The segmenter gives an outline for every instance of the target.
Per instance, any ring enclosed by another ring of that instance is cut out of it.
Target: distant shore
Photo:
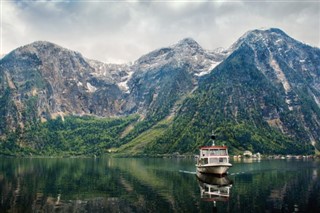
[[[186,154],[175,153],[171,154],[146,154],[132,155],[128,155],[124,153],[104,153],[100,155],[91,154],[85,155],[78,154],[80,155],[8,155],[0,154],[0,157],[15,158],[100,158],[105,157],[126,158],[196,158],[197,155],[195,154],[190,153]],[[242,160],[242,159],[246,160],[250,159],[254,160],[265,159],[298,159],[296,160],[303,159],[320,159],[320,155],[293,155],[287,154],[289,155],[273,154],[262,154],[258,157],[254,156],[234,155],[229,155],[230,159],[236,161]]]

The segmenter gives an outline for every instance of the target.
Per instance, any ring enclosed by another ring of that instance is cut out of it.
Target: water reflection
[[[230,192],[231,187],[233,182],[229,179],[227,175],[225,176],[215,176],[217,175],[204,174],[197,172],[196,176],[198,180],[200,191],[201,199],[204,201],[213,203],[213,210],[214,212],[218,211],[216,206],[217,202],[226,202],[229,200]]]
[[[0,212],[206,212],[219,209],[220,212],[317,212],[320,208],[320,161],[290,160],[263,160],[259,162],[246,163],[242,162],[234,162],[229,175],[221,178],[203,175],[195,176],[195,164],[194,159],[120,159],[108,158],[86,159],[26,159],[0,158]]]
[[[188,197],[196,197],[195,191],[194,176],[190,174],[184,174],[178,173],[179,169],[191,170],[195,166],[189,162],[168,160],[164,159],[115,159],[111,158],[91,159],[14,159],[4,158],[0,160],[0,212],[165,212],[166,210],[173,211],[184,212],[193,207],[193,202],[184,203]]]
[[[20,159],[2,158],[0,164],[0,212],[125,212],[128,207],[127,203],[117,197],[122,194],[118,186],[120,182],[113,171],[106,168],[105,161],[90,159]]]
[[[230,193],[230,190],[232,186],[232,181],[227,177],[229,176],[218,176],[210,175],[199,173],[197,173],[197,176],[199,184],[201,194],[201,198],[205,201],[228,201]]]

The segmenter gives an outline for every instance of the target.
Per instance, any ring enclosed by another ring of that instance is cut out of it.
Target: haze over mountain
[[[18,48],[1,59],[0,88],[0,134],[4,145],[10,134],[14,132],[20,136],[14,140],[21,147],[30,147],[36,150],[40,148],[23,136],[34,126],[42,126],[41,122],[49,123],[57,117],[66,118],[71,115],[89,115],[112,118],[126,118],[136,114],[140,118],[125,122],[116,134],[117,143],[101,147],[102,152],[117,147],[120,152],[134,150],[134,154],[150,154],[180,152],[194,152],[198,146],[208,143],[208,135],[213,130],[218,134],[218,141],[227,143],[234,153],[247,149],[264,153],[311,153],[314,148],[319,146],[320,130],[320,49],[309,46],[293,39],[280,30],[274,28],[265,30],[253,30],[246,33],[227,50],[204,50],[194,39],[186,38],[171,46],[153,51],[141,57],[132,64],[107,64],[85,58],[81,54],[48,42],[40,41]],[[34,143],[38,143],[44,137],[39,137]],[[89,147],[97,145],[86,142]]]

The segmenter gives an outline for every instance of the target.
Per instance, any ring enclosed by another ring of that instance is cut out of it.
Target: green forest
[[[121,142],[120,138],[121,134],[129,124],[137,121],[138,116],[131,116],[124,118],[110,119],[112,118],[101,118],[86,116],[80,117],[74,116],[70,116],[63,119],[60,117],[48,121],[43,123],[39,122],[24,129],[23,131],[19,128],[14,132],[9,133],[7,139],[0,141],[0,154],[7,155],[32,155],[55,156],[97,155],[108,152],[109,148],[120,146]]]
[[[95,156],[112,152],[124,156],[156,156],[176,153],[183,154],[196,154],[200,146],[211,144],[210,138],[211,130],[211,126],[205,125],[214,117],[195,122],[190,122],[187,117],[181,117],[174,119],[165,119],[155,124],[150,121],[138,121],[139,116],[136,115],[127,117],[114,119],[92,117],[86,116],[82,117],[70,116],[63,119],[59,118],[28,127],[24,130],[18,129],[14,132],[11,132],[5,140],[0,141],[0,155],[31,156]],[[248,122],[235,123],[231,121],[224,121],[218,123],[213,126],[217,137],[216,144],[225,145],[229,146],[230,154],[241,154],[244,150],[248,150],[265,154],[314,154],[314,148],[308,144],[296,143],[290,138],[269,127],[258,129]]]

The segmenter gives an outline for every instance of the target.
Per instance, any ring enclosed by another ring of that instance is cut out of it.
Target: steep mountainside
[[[199,82],[199,87],[183,104],[171,127],[164,133],[162,137],[152,142],[146,151],[165,152],[171,152],[179,149],[183,151],[196,150],[198,146],[203,144],[209,134],[213,129],[218,135],[218,141],[227,143],[233,151],[249,149],[253,151],[276,153],[300,153],[307,152],[312,150],[311,144],[319,148],[320,142],[320,108],[319,104],[320,96],[320,50],[306,45],[296,41],[277,29],[259,30],[250,31],[237,41],[229,50],[232,54],[208,75]]]
[[[105,116],[110,116],[118,113],[119,98],[123,93],[117,85],[114,76],[108,72],[101,76],[79,53],[62,48],[54,44],[46,42],[36,42],[31,44],[17,49],[12,52],[1,60],[0,86],[1,102],[1,126],[0,131],[4,130],[6,126],[10,128],[23,127],[26,122],[31,122],[38,119],[45,120],[71,114],[91,114]]]
[[[201,145],[208,143],[208,136],[213,130],[218,134],[218,143],[228,143],[233,153],[247,149],[264,153],[312,153],[314,147],[320,149],[320,49],[311,47],[295,40],[278,29],[249,31],[225,51],[206,51],[195,41],[189,38],[181,40],[176,44],[147,53],[132,64],[109,64],[87,59],[78,53],[48,42],[36,42],[16,49],[0,60],[0,141],[13,141],[21,147],[31,147],[35,150],[47,150],[42,153],[52,153],[68,149],[70,153],[77,153],[77,149],[72,149],[71,141],[83,141],[73,145],[80,147],[81,153],[87,153],[86,149],[99,153],[123,145],[119,150],[128,152],[132,149],[135,154],[149,154],[181,152],[194,152]],[[115,119],[115,121],[81,120],[71,117],[63,124],[64,117],[71,115],[90,115]],[[61,116],[62,121],[51,120]],[[84,128],[89,123],[91,128]],[[99,150],[90,147],[99,147]],[[50,144],[50,149],[45,148]]]
[[[174,108],[174,105],[180,98],[189,93],[197,86],[199,77],[208,73],[219,63],[226,57],[225,55],[206,51],[200,47],[198,43],[191,39],[187,38],[182,40],[176,44],[169,47],[156,50],[148,54],[143,56],[136,61],[132,67],[132,77],[128,82],[129,91],[130,95],[128,95],[128,103],[126,106],[126,110],[133,112],[137,111],[141,114],[153,117],[155,116],[158,120],[169,114],[170,110]]]
[[[139,113],[143,119],[148,120],[148,125],[144,129],[168,115],[174,107],[175,103],[196,87],[199,76],[209,72],[215,64],[219,63],[225,56],[221,53],[217,54],[203,50],[193,39],[185,39],[174,45],[157,50],[143,56],[132,65],[124,64],[108,64],[84,58],[81,54],[61,47],[52,43],[39,41],[19,48],[13,51],[0,61],[1,68],[0,77],[0,97],[1,101],[0,112],[0,136],[4,137],[8,132],[24,130],[26,125],[31,126],[41,121],[72,115],[90,115],[108,117],[126,116],[135,113]]]

